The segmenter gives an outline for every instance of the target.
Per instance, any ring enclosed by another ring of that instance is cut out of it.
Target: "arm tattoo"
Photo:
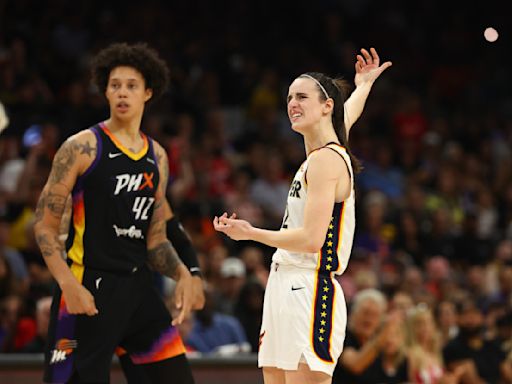
[[[49,191],[45,198],[46,202],[45,206],[49,209],[50,212],[54,217],[61,218],[65,211],[66,205],[67,196],[62,195]]]
[[[35,214],[34,225],[42,221],[44,214],[44,209],[46,202],[46,192],[43,191],[40,196],[37,205],[35,212]]]
[[[80,154],[85,154],[91,157],[95,157],[97,149],[95,148],[97,147],[92,147],[89,142],[90,141],[87,141],[83,144],[78,144],[77,146],[80,150]]]
[[[178,267],[182,264],[175,249],[174,249],[169,241],[164,241],[154,248],[148,251],[148,263],[151,268],[156,271],[164,275],[175,279]]]
[[[66,204],[67,196],[62,195],[51,191],[43,191],[40,197],[36,208],[35,215],[35,219],[34,223],[36,224],[42,220],[44,215],[45,208],[47,208],[52,216],[56,218],[60,219],[64,213],[66,208]]]
[[[166,192],[169,176],[169,165],[167,156],[164,149],[160,146],[159,149],[156,154],[158,165],[162,172],[162,178],[161,183],[163,187],[164,193]]]
[[[40,248],[42,256],[45,258],[51,257],[56,251],[59,255],[62,254],[62,248],[58,240],[58,236],[54,236],[54,240],[50,240],[47,234],[40,234],[36,236],[36,241]]]
[[[54,184],[58,183],[63,180],[69,171],[76,160],[76,152],[78,145],[68,140],[63,144],[54,157],[52,169],[49,177],[48,184]]]

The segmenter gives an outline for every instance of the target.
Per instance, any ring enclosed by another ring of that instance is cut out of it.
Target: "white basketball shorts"
[[[342,289],[338,282],[329,275],[320,274],[314,270],[273,263],[265,293],[258,359],[258,367],[275,367],[286,370],[298,370],[298,363],[305,360],[311,370],[324,372],[331,376],[343,348],[347,319],[346,305]]]

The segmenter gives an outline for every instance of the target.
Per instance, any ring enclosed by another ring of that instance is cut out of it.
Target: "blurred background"
[[[301,136],[290,130],[285,101],[289,84],[302,72],[317,71],[353,81],[355,57],[361,48],[376,47],[382,61],[391,60],[393,64],[374,85],[363,115],[351,131],[350,146],[365,168],[357,177],[357,227],[350,265],[340,280],[353,318],[354,301],[368,302],[369,311],[357,314],[379,320],[360,329],[349,327],[359,344],[345,347],[359,349],[369,340],[380,339],[378,357],[360,372],[349,362],[340,361],[340,369],[358,377],[354,382],[374,382],[363,373],[384,366],[388,356],[395,356],[396,364],[417,366],[420,378],[428,356],[451,382],[472,383],[478,378],[490,383],[512,383],[512,119],[510,25],[504,2],[326,0],[289,2],[188,0],[131,2],[86,0],[0,1],[0,100],[10,121],[0,137],[0,353],[40,353],[44,344],[53,282],[35,242],[32,227],[35,206],[58,146],[69,136],[108,117],[105,99],[90,83],[89,60],[100,49],[113,42],[149,42],[171,66],[171,85],[162,100],[148,107],[141,128],[167,148],[171,175],[168,198],[198,250],[207,287],[207,307],[189,318],[180,330],[192,356],[207,357],[249,353],[248,371],[255,368],[254,354],[257,350],[263,295],[273,250],[252,242],[234,242],[214,232],[210,218],[228,210],[262,228],[280,228],[290,181],[305,157]],[[383,328],[392,333],[392,323],[408,330],[394,347],[379,334]],[[416,340],[417,312],[427,312],[418,334],[428,333],[430,340]],[[500,35],[496,42],[485,41],[483,30],[493,26]],[[157,281],[172,308],[169,281]],[[0,366],[0,376],[18,366],[10,360]],[[381,382],[403,382],[380,378]],[[240,382],[235,377],[224,382]]]

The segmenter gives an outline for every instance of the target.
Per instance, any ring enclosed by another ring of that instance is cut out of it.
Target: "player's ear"
[[[323,107],[323,113],[327,114],[333,111],[334,105],[334,101],[332,98],[328,98],[325,102],[324,106]]]
[[[150,88],[146,88],[145,90],[145,94],[144,101],[146,102],[151,99],[151,98],[153,94],[153,90]]]

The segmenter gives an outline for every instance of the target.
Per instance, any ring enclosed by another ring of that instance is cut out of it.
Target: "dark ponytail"
[[[334,108],[332,116],[332,121],[335,132],[341,145],[344,146],[351,160],[352,166],[354,173],[359,173],[362,169],[361,163],[352,153],[348,144],[348,139],[347,132],[344,121],[345,121],[345,112],[344,103],[349,94],[350,86],[348,82],[340,78],[336,79],[332,79],[324,74],[316,72],[309,72],[299,77],[313,77],[324,89],[323,91],[317,83],[320,99],[324,101],[327,99],[325,92],[334,100]]]

